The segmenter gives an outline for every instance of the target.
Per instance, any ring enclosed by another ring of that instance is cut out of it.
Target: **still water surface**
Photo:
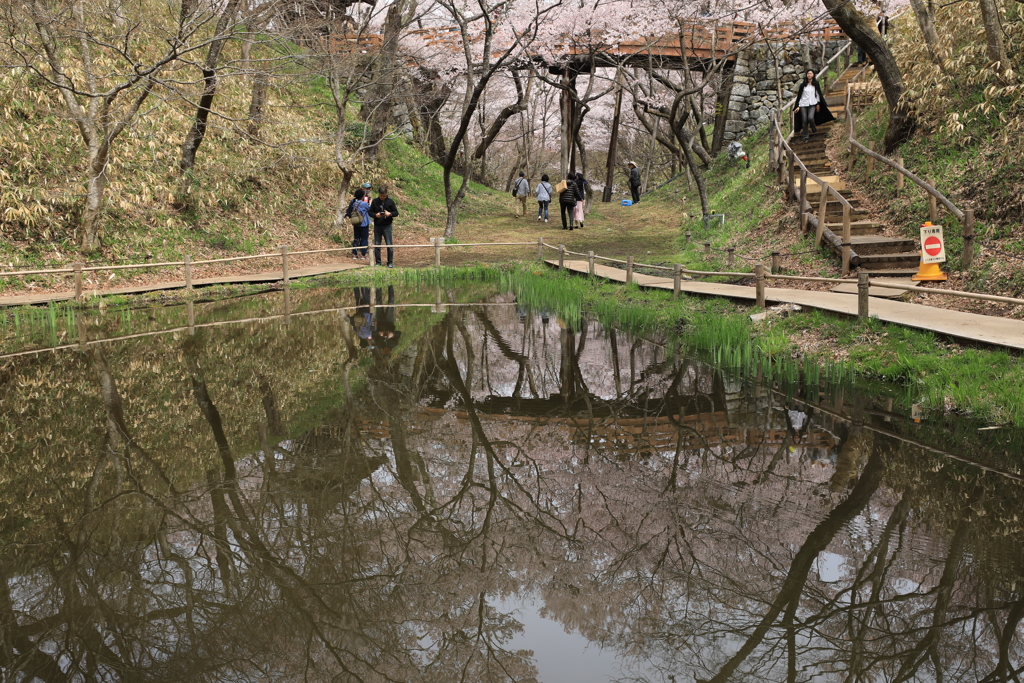
[[[280,293],[184,308],[92,315],[43,344],[69,348],[0,359],[1,499],[0,681],[339,681],[600,683],[606,681],[1017,681],[1023,668],[1020,434],[945,416],[914,423],[885,393],[837,385],[799,386],[723,370],[661,338],[643,337],[518,306],[510,294],[480,283],[453,290],[369,288],[292,291],[284,320]],[[41,343],[25,331],[4,341],[8,352]]]

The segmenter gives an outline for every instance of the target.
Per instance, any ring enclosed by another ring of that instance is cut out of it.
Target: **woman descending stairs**
[[[851,243],[850,266],[875,277],[906,278],[917,272],[920,258],[914,239],[885,236],[883,226],[873,218],[868,208],[859,200],[851,197],[846,183],[837,175],[826,153],[826,141],[834,125],[844,126],[844,121],[819,124],[816,131],[805,142],[801,135],[792,135],[789,143],[795,154],[810,172],[844,196],[851,206]],[[843,204],[829,194],[825,208],[823,242],[828,245],[841,257],[843,226]],[[838,113],[844,110],[847,83],[861,75],[865,67],[850,67],[832,84],[825,96],[827,105]],[[820,216],[821,186],[807,178],[806,199],[815,218]],[[798,166],[794,171],[798,178],[801,171]],[[801,191],[797,182],[797,194]]]

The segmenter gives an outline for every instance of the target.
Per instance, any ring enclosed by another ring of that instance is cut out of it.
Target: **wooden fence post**
[[[537,250],[538,260],[542,261],[544,260],[543,255],[543,237],[537,237]]]
[[[711,255],[711,243],[709,242],[705,242],[704,244],[705,250],[704,254],[706,259],[709,259]]]
[[[870,176],[873,172],[874,162],[874,158],[870,155],[866,155],[867,169],[867,175]],[[869,150],[874,151],[874,141],[869,141],[867,145]]]
[[[868,273],[862,272],[858,274],[858,318],[865,321],[869,316],[869,297],[870,279]]]
[[[905,178],[902,172],[897,172],[896,183],[896,196],[899,197],[903,191],[905,182]],[[896,158],[897,163],[902,167],[903,165],[903,159],[901,155]]]
[[[800,219],[800,223],[801,235],[806,234],[807,230],[807,218],[804,206],[807,195],[807,172],[805,169],[801,169],[800,180],[800,196],[798,200],[798,211]]]
[[[735,259],[735,248],[730,247],[727,250],[728,257],[727,262],[728,267],[734,267]]]
[[[930,192],[928,193],[929,199],[929,219],[933,224],[937,224],[938,216],[938,208],[936,196]],[[930,186],[934,188],[934,183],[930,178],[927,182]]]
[[[681,290],[681,266],[679,263],[675,263],[673,267],[673,298],[678,298]]]
[[[849,147],[849,155],[848,166],[847,168],[848,172],[852,172],[855,164],[856,158],[856,148],[852,140],[851,141]]]
[[[781,255],[779,251],[772,251],[771,254],[771,274],[778,274],[781,269],[780,263]]]
[[[787,186],[786,190],[787,198],[789,201],[793,200],[795,192],[794,171],[795,165],[793,152],[790,149],[787,153],[787,165],[788,169],[787,174]]]
[[[634,261],[634,257],[631,255],[627,257],[626,278],[626,285],[631,284],[633,281]]]
[[[591,249],[588,253],[588,272],[591,277],[595,277],[595,258],[594,253]]]
[[[566,249],[564,244],[560,244],[558,247],[558,266],[559,270],[563,270],[565,266],[564,265],[564,261],[565,253]]]
[[[440,268],[441,266],[441,249],[443,242],[443,238],[439,237],[434,238],[434,255],[435,267]]]
[[[73,263],[75,286],[75,301],[79,303],[82,299],[83,289],[82,273],[83,263]]]
[[[684,246],[688,245],[691,238],[691,231],[686,231],[685,233],[685,237]]]
[[[193,292],[193,279],[191,259],[190,255],[185,255],[184,258],[185,280],[186,294],[190,296]]]
[[[188,321],[189,335],[194,336],[195,331],[194,324],[195,326],[194,304],[192,300],[188,300],[187,303]]]
[[[842,247],[842,274],[845,278],[850,273],[851,231],[851,224],[850,205],[844,202],[843,209],[843,224]]]
[[[973,263],[974,253],[974,229],[975,218],[973,209],[965,209],[965,218],[963,228],[963,236],[964,244],[962,258],[961,269],[965,271],[970,269]]]
[[[755,264],[755,279],[756,305],[760,308],[764,309],[766,305],[765,296],[765,266],[761,263]]]
[[[282,280],[287,285],[289,281],[288,251],[289,250],[288,245],[282,245],[280,249],[282,265]]]
[[[815,248],[819,247],[821,242],[825,225],[829,191],[830,187],[828,183],[823,183],[819,203],[819,213],[815,239]]]

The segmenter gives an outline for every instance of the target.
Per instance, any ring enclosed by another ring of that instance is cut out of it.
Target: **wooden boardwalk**
[[[253,284],[279,281],[283,279],[283,273],[281,269],[256,273],[197,279],[193,280],[193,287],[227,284]],[[178,280],[131,287],[104,289],[85,289],[83,293],[85,297],[95,296],[128,295],[175,289],[184,289],[186,285],[185,280]],[[74,300],[74,291],[18,295],[0,297],[0,307],[47,304],[51,302]],[[302,268],[289,268],[289,279],[334,273],[364,267],[361,262],[346,261]]]
[[[870,316],[889,323],[898,324],[955,338],[1016,349],[1024,349],[1024,321],[949,310],[870,297]],[[765,287],[766,302],[789,303],[854,316],[858,314],[858,302],[856,294],[799,290]],[[755,287],[688,280],[682,280],[681,290],[689,294],[718,296],[751,301],[756,299]],[[634,280],[640,287],[673,290],[672,277],[659,277],[634,273]],[[595,264],[595,275],[616,282],[626,282],[626,270]],[[588,262],[583,260],[565,260],[565,267],[572,272],[588,274]],[[545,262],[557,269],[558,259],[550,259]]]

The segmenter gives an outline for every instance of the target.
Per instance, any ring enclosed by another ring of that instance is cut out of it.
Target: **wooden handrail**
[[[853,110],[851,89],[847,86],[845,101],[845,114],[847,119],[848,139],[849,144],[868,156],[885,164],[912,181],[939,202],[962,223],[965,221],[965,213],[957,207],[944,195],[929,183],[920,178],[900,164],[879,153],[873,151],[855,139],[855,119]]]

